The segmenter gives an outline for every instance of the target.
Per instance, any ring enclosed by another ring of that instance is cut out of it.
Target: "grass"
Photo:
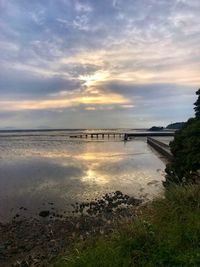
[[[145,266],[149,267],[186,266],[200,266],[200,185],[189,185],[185,186],[175,186],[165,191],[165,198],[155,200],[145,208],[141,209],[141,212],[134,221],[130,221],[125,223],[121,223],[110,236],[105,236],[86,240],[85,242],[79,243],[74,246],[71,251],[58,260],[53,266],[58,267],[110,267]]]

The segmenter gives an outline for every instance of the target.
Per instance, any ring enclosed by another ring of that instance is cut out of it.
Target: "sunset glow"
[[[83,120],[78,118],[84,117],[85,125],[92,127],[104,127],[104,123],[110,127],[142,127],[145,123],[149,125],[162,123],[167,124],[173,120],[181,121],[193,115],[192,104],[194,100],[194,92],[199,87],[200,81],[199,71],[200,67],[200,25],[199,21],[200,11],[200,2],[196,0],[186,1],[175,0],[165,1],[151,1],[128,0],[125,4],[123,0],[111,1],[88,1],[77,0],[73,1],[61,0],[54,2],[48,1],[44,4],[41,0],[31,1],[17,1],[0,1],[1,15],[0,41],[1,53],[0,64],[1,68],[0,85],[1,96],[0,103],[0,115],[3,127],[32,128],[44,125],[51,127],[58,127],[71,123],[72,127],[79,127],[80,120],[84,126]]]

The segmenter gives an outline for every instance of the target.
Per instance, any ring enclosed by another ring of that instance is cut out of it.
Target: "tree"
[[[196,102],[194,103],[195,107],[194,107],[196,118],[199,118],[200,116],[200,89],[197,89],[199,90],[195,93],[198,95],[198,98]]]
[[[183,128],[175,133],[174,141],[170,143],[171,151],[174,157],[173,161],[167,165],[166,170],[166,182],[164,182],[165,187],[166,186],[172,183],[194,183],[200,181],[200,89],[196,93],[198,97],[197,101],[194,103],[195,107],[195,118],[191,118],[184,124]]]

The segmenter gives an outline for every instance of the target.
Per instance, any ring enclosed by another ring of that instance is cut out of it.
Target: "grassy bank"
[[[89,266],[101,267],[144,266],[160,266],[164,267],[171,266],[200,266],[200,185],[190,185],[186,186],[177,186],[167,190],[163,199],[156,199],[147,207],[141,209],[141,212],[134,221],[125,222],[120,224],[111,236],[104,236],[88,240],[84,242],[76,244],[73,249],[59,260],[54,266],[59,267],[79,267]]]

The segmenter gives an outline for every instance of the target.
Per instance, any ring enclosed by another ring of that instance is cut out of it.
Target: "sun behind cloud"
[[[110,72],[101,70],[94,73],[95,74],[87,75],[80,75],[79,78],[82,82],[83,81],[85,86],[90,87],[95,85],[96,83],[101,82],[107,81],[109,76],[109,73]]]

